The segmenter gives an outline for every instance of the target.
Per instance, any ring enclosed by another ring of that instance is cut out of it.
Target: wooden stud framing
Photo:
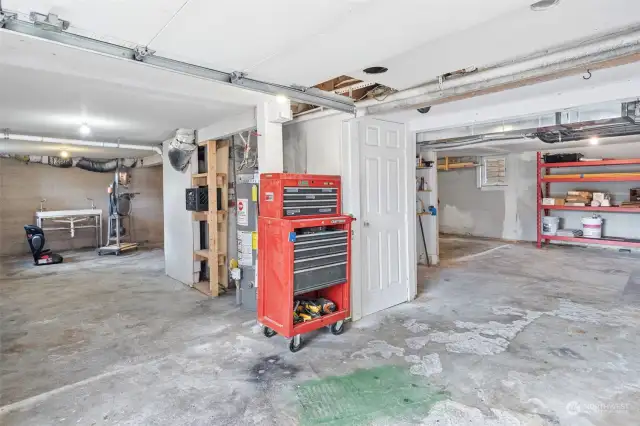
[[[227,261],[227,236],[228,232],[227,219],[228,193],[228,175],[229,141],[221,141],[209,140],[198,144],[205,147],[206,155],[207,172],[192,175],[192,186],[199,186],[208,185],[208,196],[209,210],[205,212],[195,212],[191,215],[194,221],[206,221],[208,225],[208,249],[194,250],[194,260],[206,260],[209,266],[209,282],[196,283],[193,287],[212,297],[218,297],[221,287],[225,289],[228,287]],[[222,196],[221,204],[223,210],[217,210],[217,188],[221,188]]]

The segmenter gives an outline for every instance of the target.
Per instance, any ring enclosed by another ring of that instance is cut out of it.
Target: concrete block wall
[[[113,178],[113,173],[97,173],[74,168],[63,169],[40,164],[25,164],[15,160],[1,158],[0,166],[0,256],[29,254],[23,226],[27,224],[35,224],[35,213],[39,208],[41,199],[48,199],[44,206],[48,210],[77,209],[90,208],[91,204],[86,198],[94,198],[96,207],[103,210],[103,239],[106,244],[108,206],[107,189]],[[131,191],[140,192],[133,201],[133,233],[136,241],[156,246],[163,242],[163,214],[162,203],[163,191],[161,166],[133,169]],[[47,247],[61,251],[95,246],[95,235],[93,229],[79,229],[72,240],[68,231],[46,231]]]

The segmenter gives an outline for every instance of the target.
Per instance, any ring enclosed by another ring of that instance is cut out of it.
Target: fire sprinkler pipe
[[[586,72],[588,68],[604,68],[619,65],[613,62],[625,58],[631,62],[640,60],[640,56],[633,59],[632,55],[640,55],[640,27],[636,26],[625,31],[587,42],[583,42],[573,47],[551,51],[547,50],[527,57],[494,66],[485,70],[448,80],[437,80],[415,88],[402,91],[389,95],[383,104],[372,100],[356,103],[358,115],[382,114],[401,109],[411,109],[443,102],[462,97],[467,97],[485,91],[496,91],[561,77],[579,72]]]
[[[162,156],[162,150],[159,146],[151,145],[138,145],[99,141],[89,141],[85,140],[69,139],[48,137],[27,135],[4,133],[3,138],[7,140],[19,142],[32,142],[53,144],[83,146],[105,148],[124,149],[146,151],[152,151]]]

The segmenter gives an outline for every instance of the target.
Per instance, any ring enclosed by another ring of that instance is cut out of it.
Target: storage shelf
[[[192,217],[194,221],[207,221],[209,212],[207,211],[203,211],[199,212],[194,212],[192,213]],[[224,223],[226,220],[227,211],[219,210],[217,213],[218,218],[217,222],[220,223]]]
[[[542,235],[542,240],[551,240],[560,241],[575,242],[587,244],[598,244],[605,245],[622,246],[629,247],[640,248],[640,240],[609,239],[603,238],[598,239],[596,238],[572,237],[557,236],[547,235]]]
[[[593,177],[588,174],[572,177],[564,177],[561,175],[549,175],[542,177],[542,181],[546,183],[561,182],[615,182],[636,181],[640,181],[640,173],[635,174],[621,174],[618,176],[607,176]],[[609,175],[615,175],[614,173]]]
[[[588,161],[569,162],[559,163],[542,163],[540,167],[547,168],[555,168],[578,167],[601,166],[630,165],[640,165],[640,159],[608,159],[610,160]]]
[[[202,260],[209,261],[210,259],[210,254],[209,250],[205,249],[200,249],[202,250],[195,250],[194,253],[194,259],[197,260]],[[218,264],[220,265],[224,265],[224,262],[226,255],[225,253],[218,253]]]
[[[606,207],[578,206],[572,206],[550,205],[542,205],[542,210],[561,210],[582,211],[605,212],[628,213],[640,213],[640,208],[628,207],[614,207],[610,206]]]
[[[537,247],[541,248],[544,243],[551,241],[560,241],[587,244],[596,244],[640,248],[640,240],[636,240],[610,237],[598,238],[571,237],[542,234],[542,218],[548,210],[558,210],[592,212],[627,213],[640,213],[640,208],[606,206],[608,207],[552,205],[542,205],[542,199],[550,196],[550,183],[559,182],[631,182],[640,181],[640,172],[582,173],[548,174],[548,169],[555,168],[607,166],[634,165],[640,165],[640,158],[630,159],[613,159],[594,161],[587,161],[556,163],[544,163],[542,153],[537,152],[537,192],[538,196],[537,203]]]

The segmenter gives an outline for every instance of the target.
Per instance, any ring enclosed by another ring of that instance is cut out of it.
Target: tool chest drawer
[[[336,284],[345,282],[347,278],[347,261],[344,262],[294,271],[294,295],[298,295],[330,286]]]
[[[324,217],[340,214],[340,176],[289,174],[262,174],[260,180],[260,216],[265,217],[294,219],[304,217]]]

